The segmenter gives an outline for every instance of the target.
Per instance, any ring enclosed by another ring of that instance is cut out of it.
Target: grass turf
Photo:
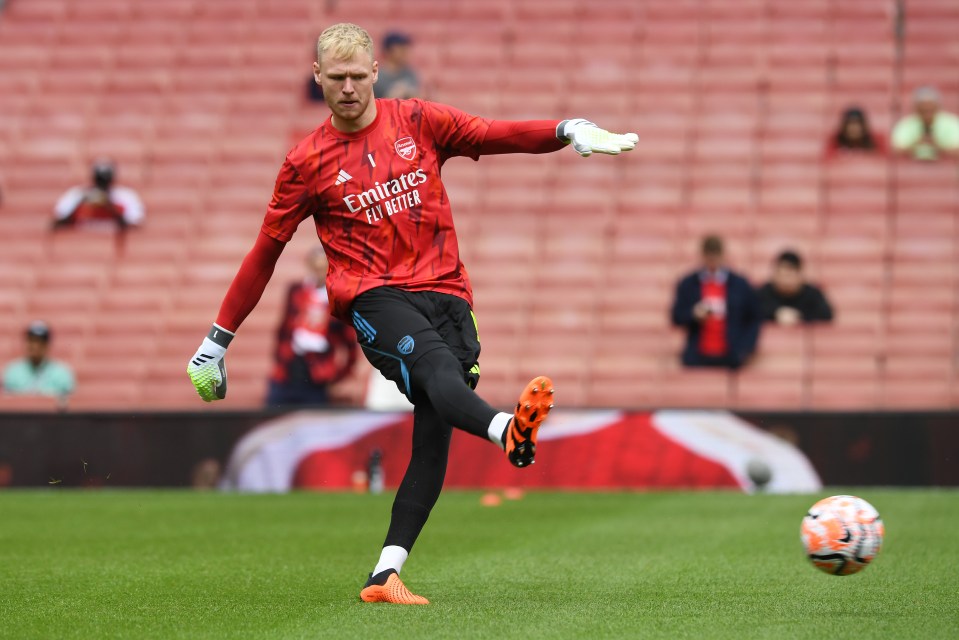
[[[959,492],[854,490],[878,507],[887,525],[885,547],[874,564],[859,575],[839,578],[817,572],[803,557],[798,533],[801,517],[818,496],[748,496],[732,493],[534,493],[496,508],[481,507],[478,493],[449,492],[443,495],[402,576],[412,590],[433,600],[426,608],[359,603],[358,591],[378,554],[392,497],[343,494],[241,495],[177,492],[55,490],[0,493],[0,637],[7,638],[521,638],[954,638],[959,628]]]

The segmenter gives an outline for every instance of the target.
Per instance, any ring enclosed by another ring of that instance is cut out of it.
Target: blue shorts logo
[[[413,338],[408,335],[402,338],[397,344],[397,348],[400,353],[404,355],[409,355],[414,349],[415,344]]]

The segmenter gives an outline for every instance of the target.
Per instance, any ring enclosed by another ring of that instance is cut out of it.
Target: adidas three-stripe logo
[[[341,169],[339,172],[337,180],[335,181],[335,185],[340,185],[352,179],[352,176],[345,171]]]
[[[200,366],[213,359],[213,356],[205,354],[200,354],[192,361],[195,366]]]

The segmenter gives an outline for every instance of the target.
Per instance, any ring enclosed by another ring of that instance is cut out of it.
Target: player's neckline
[[[356,131],[352,132],[341,131],[334,126],[332,121],[333,117],[332,115],[327,119],[325,124],[328,132],[336,137],[347,139],[354,139],[363,137],[374,131],[381,121],[382,111],[377,103],[375,105],[376,113],[372,122],[365,127]]]

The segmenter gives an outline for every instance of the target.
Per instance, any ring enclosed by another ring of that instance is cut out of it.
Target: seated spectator
[[[303,281],[292,284],[289,289],[284,312],[278,331],[273,372],[271,376],[267,402],[268,406],[321,405],[329,403],[329,387],[347,376],[355,363],[358,355],[356,336],[352,328],[331,316],[325,281],[328,263],[322,248],[318,247],[309,253],[306,262],[308,274]]]
[[[736,369],[742,366],[756,349],[761,321],[759,303],[755,291],[746,279],[725,266],[722,238],[710,235],[705,238],[702,245],[703,266],[679,281],[672,310],[672,321],[674,325],[685,328],[687,332],[687,341],[681,357],[685,366],[709,366]]]
[[[796,252],[787,250],[781,253],[775,260],[773,274],[771,280],[760,288],[758,293],[764,321],[774,321],[781,325],[792,326],[800,323],[827,322],[833,320],[833,311],[823,292],[817,287],[804,281],[802,270],[802,259]]]
[[[412,41],[410,37],[404,33],[392,32],[387,35],[383,42],[382,57],[378,62],[378,76],[374,86],[374,96],[381,98],[399,98],[404,99],[418,97],[420,93],[420,84],[418,76],[410,65],[409,58]]]
[[[917,160],[932,161],[942,158],[950,158],[959,157],[959,117],[940,108],[941,101],[939,93],[935,88],[927,86],[916,90],[913,97],[914,103],[914,112],[902,117],[892,131],[892,146],[899,153]]]
[[[141,224],[145,215],[143,204],[135,191],[129,188],[114,185],[116,169],[112,162],[105,160],[97,160],[92,167],[92,185],[85,187],[78,186],[70,189],[59,199],[54,208],[54,228],[72,226],[88,228],[116,228],[123,229]]]
[[[827,157],[834,157],[848,152],[855,153],[881,153],[885,151],[884,141],[870,129],[865,112],[857,107],[850,107],[843,112],[838,130],[830,140],[827,150]]]
[[[48,357],[49,345],[51,338],[51,331],[45,322],[35,321],[26,329],[26,353],[24,357],[8,364],[4,372],[3,389],[6,394],[28,394],[64,397],[73,392],[75,385],[73,374],[68,366]]]

